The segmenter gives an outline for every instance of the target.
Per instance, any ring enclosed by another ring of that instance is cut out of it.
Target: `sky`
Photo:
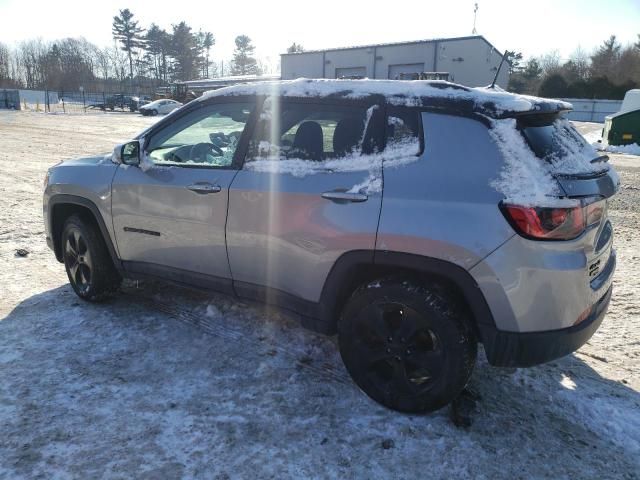
[[[87,0],[0,0],[0,42],[12,45],[27,39],[40,37],[44,40],[81,36],[100,46],[112,46],[111,26],[112,18],[121,8],[129,8],[145,27],[153,22],[165,28],[184,20],[196,30],[212,31],[217,41],[210,55],[217,61],[230,59],[234,48],[234,38],[243,33],[252,38],[258,56],[273,64],[292,42],[302,44],[305,49],[314,49],[468,35],[472,34],[474,0],[438,0],[362,1],[346,0],[298,1],[237,0],[228,2],[180,0]],[[588,53],[614,33],[623,44],[636,41],[640,32],[640,0],[538,0],[532,1],[478,0],[477,31],[501,51],[508,49],[522,52],[526,58],[556,50],[566,59],[579,46]]]

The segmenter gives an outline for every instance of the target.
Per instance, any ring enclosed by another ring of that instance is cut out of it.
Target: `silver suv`
[[[416,81],[298,80],[229,87],[206,94],[171,114],[110,155],[63,162],[49,170],[43,199],[48,244],[65,267],[72,287],[83,300],[101,301],[117,290],[122,278],[159,278],[275,304],[298,313],[304,325],[327,334],[338,333],[340,353],[353,380],[371,398],[391,408],[408,412],[430,411],[446,405],[464,389],[474,366],[479,341],[491,365],[531,366],[569,354],[586,342],[600,325],[609,304],[615,259],[606,202],[618,190],[619,179],[604,157],[599,157],[563,116],[570,104],[441,82]]]

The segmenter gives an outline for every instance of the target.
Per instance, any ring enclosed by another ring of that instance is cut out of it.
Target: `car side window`
[[[301,160],[319,162],[326,160],[335,160],[360,155],[362,151],[369,112],[365,106],[320,104],[288,102],[279,102],[277,98],[269,97],[264,102],[263,110],[250,143],[247,157],[248,161],[265,160]]]
[[[387,150],[397,150],[402,151],[407,154],[418,155],[422,152],[423,146],[421,119],[421,112],[415,108],[397,107],[387,107],[386,138]]]
[[[145,149],[150,160],[157,165],[186,166],[196,166],[218,168],[231,168],[239,140],[251,114],[253,107],[252,103],[231,102],[226,104],[217,104],[204,107],[178,119],[152,136]]]

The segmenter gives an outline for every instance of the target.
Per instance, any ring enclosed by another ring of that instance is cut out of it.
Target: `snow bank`
[[[521,112],[535,109],[538,104],[551,103],[563,109],[572,109],[571,104],[555,100],[551,101],[531,96],[519,95],[487,88],[471,88],[444,81],[413,81],[391,80],[360,80],[302,79],[242,84],[206,92],[199,100],[226,95],[275,95],[287,97],[322,97],[332,95],[339,95],[345,98],[357,99],[373,95],[383,95],[389,103],[399,105],[421,105],[424,98],[470,101],[480,108],[486,108],[499,114],[506,111]]]
[[[608,152],[613,153],[633,155],[640,156],[640,145],[636,144],[622,145],[617,146],[615,145],[597,144],[597,143],[592,146],[599,150]]]

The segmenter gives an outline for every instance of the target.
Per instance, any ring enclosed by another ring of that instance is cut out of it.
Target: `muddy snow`
[[[0,478],[331,478],[640,478],[640,157],[611,154],[623,186],[611,205],[619,261],[610,311],[598,333],[578,353],[546,365],[517,371],[490,367],[481,355],[469,387],[477,398],[468,430],[454,427],[448,407],[430,415],[412,416],[395,413],[372,402],[352,384],[340,362],[335,340],[302,329],[293,315],[225,296],[191,291],[160,283],[128,284],[114,300],[97,306],[79,301],[68,285],[64,271],[44,243],[41,201],[42,182],[46,168],[64,158],[110,151],[155,120],[132,114],[54,115],[0,111]],[[581,132],[597,131],[598,125],[580,125]]]

